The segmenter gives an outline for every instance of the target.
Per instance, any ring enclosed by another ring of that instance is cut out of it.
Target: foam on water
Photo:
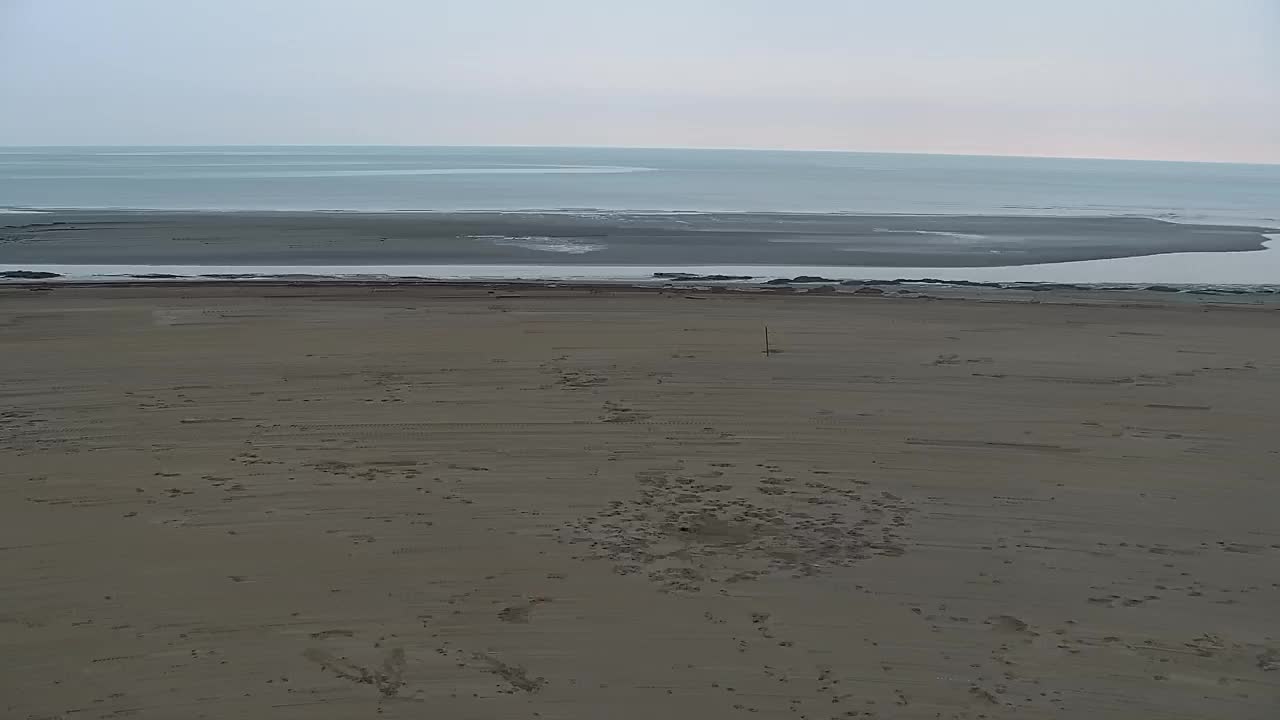
[[[943,231],[915,230],[904,230],[880,228],[874,228],[874,232],[881,233],[889,233],[949,237],[954,239],[970,241],[975,240],[988,240],[988,236],[977,234]]]
[[[541,236],[477,235],[470,238],[482,240],[486,240],[496,245],[514,247],[543,252],[561,253],[578,255],[603,250],[608,246],[600,243],[592,243],[570,238]]]

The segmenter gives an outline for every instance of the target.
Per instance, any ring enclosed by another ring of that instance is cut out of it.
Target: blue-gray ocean
[[[1145,217],[1184,223],[1280,227],[1280,165],[1266,165],[829,152],[573,148],[220,146],[216,147],[152,147],[0,148],[0,215],[35,217],[38,211],[85,209],[236,211],[339,211],[361,213],[396,211],[741,212],[1006,216],[1013,215]],[[1155,257],[1061,264],[1076,267],[1022,266],[1017,277],[1085,282],[1117,280],[1108,268],[1119,267],[1137,282],[1274,283],[1272,250],[1249,253],[1204,253],[1189,263]],[[988,278],[1001,269],[988,267],[965,272],[946,270],[952,277]],[[963,241],[965,233],[935,233]],[[1169,267],[1148,272],[1151,261]]]
[[[1280,222],[1280,165],[1258,165],[827,152],[647,149],[382,147],[83,147],[75,148],[0,148],[0,208],[121,208],[227,210],[473,210],[562,209],[1000,214],[1133,215],[1196,222],[1234,222],[1265,225]]]

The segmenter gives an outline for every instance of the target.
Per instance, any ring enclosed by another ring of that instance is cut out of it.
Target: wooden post
[[[769,340],[769,334],[767,325],[764,325],[764,351],[763,351],[766,356],[770,355],[771,352]]]

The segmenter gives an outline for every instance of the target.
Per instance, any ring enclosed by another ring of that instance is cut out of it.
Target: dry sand
[[[0,717],[7,718],[952,718],[1275,718],[1280,712],[1279,338],[1275,306],[1073,304],[747,295],[556,289],[410,288],[204,287],[0,289]],[[763,322],[780,354],[760,353]]]

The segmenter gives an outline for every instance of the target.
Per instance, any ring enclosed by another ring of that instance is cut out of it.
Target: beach
[[[1274,300],[970,288],[855,294],[597,286],[261,282],[116,286],[0,285],[0,645],[2,717],[536,718],[1273,718],[1280,703],[1280,531],[1275,524],[1280,337]],[[60,257],[0,255],[7,262],[60,262]]]

